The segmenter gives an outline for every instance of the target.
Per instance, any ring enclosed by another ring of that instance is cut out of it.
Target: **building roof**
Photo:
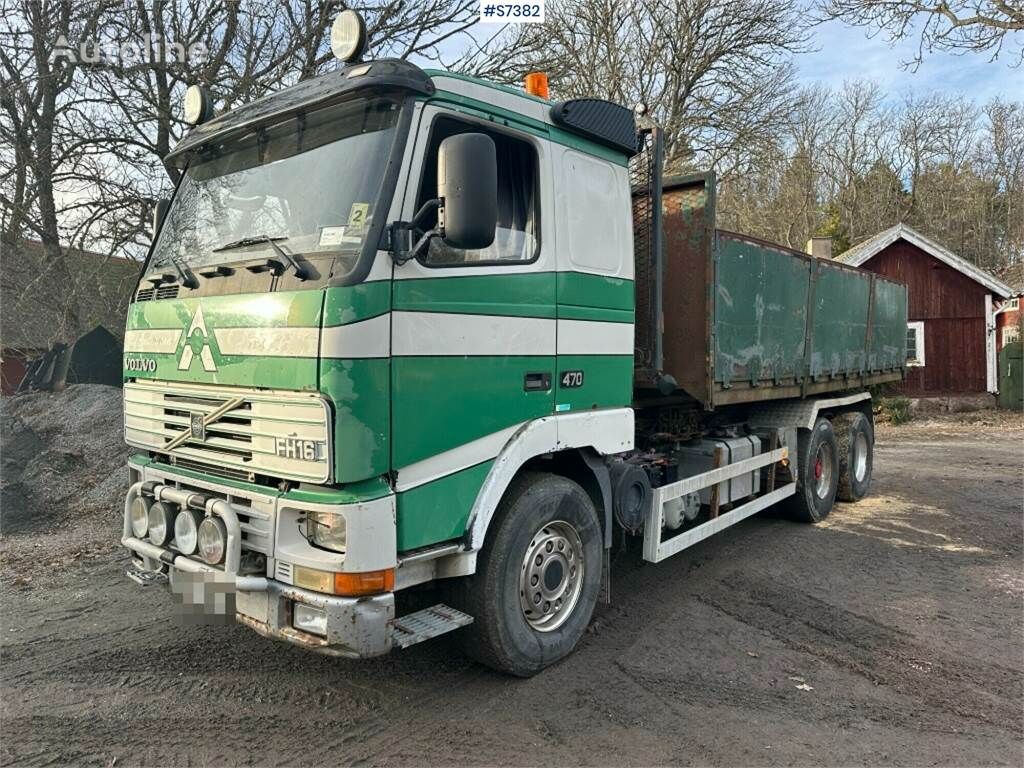
[[[836,260],[854,266],[859,267],[890,245],[899,240],[908,242],[935,258],[960,272],[999,296],[1005,298],[1013,295],[1011,288],[990,274],[955,254],[935,241],[925,236],[903,223],[899,223],[854,246],[838,256]]]
[[[101,324],[119,338],[123,337],[127,308],[139,276],[140,264],[133,260],[71,248],[64,249],[64,262],[71,277],[69,285],[55,266],[47,260],[40,241],[24,240],[12,248],[4,243],[0,271],[0,345],[3,349],[36,350],[48,348],[55,342],[70,342]]]

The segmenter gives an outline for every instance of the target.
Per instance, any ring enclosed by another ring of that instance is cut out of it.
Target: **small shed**
[[[3,267],[0,271],[0,379],[4,396],[13,393],[26,372],[28,361],[44,353],[56,343],[69,344],[98,326],[109,329],[120,343],[123,337],[127,308],[138,280],[141,265],[137,261],[74,248],[63,249],[63,260],[71,281],[61,278],[45,255],[42,243],[32,240],[23,240],[13,245],[5,243],[1,246]]]
[[[841,254],[837,260],[904,282],[908,290],[908,326],[907,333],[908,375],[902,389],[906,395],[916,396],[965,395],[997,392],[995,305],[1011,296],[1011,289],[998,279],[912,228],[901,223],[881,232]]]

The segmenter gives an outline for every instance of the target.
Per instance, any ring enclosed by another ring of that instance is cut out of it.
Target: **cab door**
[[[436,197],[437,153],[441,140],[457,133],[484,132],[495,141],[498,170],[498,224],[493,245],[477,251],[455,250],[436,238],[420,258],[394,267],[392,306],[392,462],[398,493],[398,549],[403,551],[462,536],[470,509],[495,457],[520,424],[553,412],[556,357],[555,278],[552,217],[547,212],[552,196],[549,148],[543,136],[428,104],[422,110],[403,208],[407,221],[424,202]]]

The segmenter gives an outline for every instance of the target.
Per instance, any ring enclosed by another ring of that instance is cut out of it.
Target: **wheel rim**
[[[555,521],[545,525],[533,536],[524,556],[520,574],[519,587],[522,611],[529,625],[538,631],[546,632],[555,630],[571,616],[581,594],[584,572],[584,559],[582,542],[575,528],[567,522]]]
[[[855,477],[858,482],[863,482],[867,474],[867,463],[869,447],[867,437],[862,431],[856,435],[854,446],[854,473]]]
[[[834,456],[831,446],[826,443],[819,446],[815,456],[814,468],[815,488],[816,495],[819,499],[823,499],[827,498],[831,488],[832,479],[834,471]]]

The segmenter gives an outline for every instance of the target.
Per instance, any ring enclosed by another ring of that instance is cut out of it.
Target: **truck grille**
[[[168,454],[171,464],[253,482],[257,475],[314,482],[326,482],[330,477],[331,460],[329,418],[326,402],[317,394],[149,381],[126,382],[124,389],[125,441],[131,445]],[[191,425],[198,420],[209,421],[196,438]]]

